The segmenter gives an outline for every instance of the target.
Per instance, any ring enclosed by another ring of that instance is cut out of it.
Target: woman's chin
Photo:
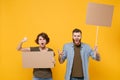
[[[41,48],[45,48],[44,44],[43,46],[42,44]]]

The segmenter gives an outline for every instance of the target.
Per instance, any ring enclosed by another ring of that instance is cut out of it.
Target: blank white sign
[[[114,6],[110,5],[101,4],[91,3],[91,1],[88,5],[87,12],[86,20],[86,24],[94,25],[99,26],[111,26],[112,22],[112,18],[113,14]]]

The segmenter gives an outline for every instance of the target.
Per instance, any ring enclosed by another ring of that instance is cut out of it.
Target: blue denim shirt
[[[90,56],[94,59],[96,59],[96,55],[95,57],[94,52],[90,47],[90,46],[84,43],[81,43],[81,47],[80,51],[82,62],[83,72],[84,76],[84,80],[89,80],[88,71],[88,64],[89,56]],[[62,59],[64,62],[66,58],[67,60],[66,71],[65,80],[70,80],[70,77],[73,63],[74,55],[74,44],[72,43],[68,43],[66,44],[65,44],[63,48],[64,54],[62,57]]]

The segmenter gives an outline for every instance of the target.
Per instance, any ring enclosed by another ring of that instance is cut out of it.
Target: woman
[[[24,38],[19,44],[17,50],[22,51],[38,51],[42,52],[49,51],[54,51],[50,48],[46,47],[46,44],[48,44],[50,40],[47,34],[43,32],[39,34],[38,35],[35,41],[39,46],[35,47],[31,47],[25,48],[22,47],[22,44],[27,41],[27,38]],[[52,72],[50,68],[34,68],[33,71],[33,80],[52,80]],[[56,62],[54,61],[53,61],[54,63]]]

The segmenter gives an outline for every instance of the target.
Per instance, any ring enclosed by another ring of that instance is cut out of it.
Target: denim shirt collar
[[[81,44],[80,48],[84,47],[83,46],[83,43],[81,41],[81,43],[80,46]],[[72,47],[74,47],[74,43],[72,41]]]

